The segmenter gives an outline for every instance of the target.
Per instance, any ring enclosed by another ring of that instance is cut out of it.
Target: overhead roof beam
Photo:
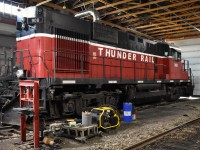
[[[101,2],[105,4],[105,6],[110,5],[110,3],[106,0],[98,0]],[[115,9],[118,10],[119,8],[115,6],[111,6]],[[129,14],[128,13],[127,11],[121,11],[124,12],[125,14]],[[127,0],[125,0],[122,2],[125,3],[123,2]],[[97,10],[97,9],[96,8],[96,10]],[[106,15],[105,14],[105,16],[106,16]]]
[[[55,4],[60,4],[68,1],[69,0],[60,0],[60,1]]]
[[[105,14],[101,14],[104,15],[110,15],[118,13],[122,11],[128,11],[129,10],[138,8],[151,5],[152,4],[159,3],[167,0],[155,0],[157,1],[148,2],[143,4],[139,4],[134,6],[129,7],[120,9],[114,11],[108,12]]]
[[[134,18],[132,19],[128,19],[124,21],[121,21],[121,23],[130,23],[136,21],[134,22],[138,22],[140,20],[138,18]],[[165,16],[164,18],[170,21],[172,19],[177,18],[177,16]],[[164,20],[163,17],[155,18],[154,19],[151,15],[151,18],[155,20],[156,22],[159,21],[163,21]],[[182,17],[192,15],[190,14],[194,12],[188,12],[190,13],[185,13],[181,15],[178,16]],[[140,28],[145,28],[145,26],[139,26],[141,27],[137,27]],[[200,13],[196,13],[196,15],[200,14]],[[146,26],[148,26],[147,24]]]
[[[91,0],[89,1],[83,2],[79,4],[74,6],[73,9],[77,8],[91,4],[99,1],[100,0]]]
[[[175,13],[172,13],[176,16],[185,24],[198,31],[199,33],[200,31],[200,29],[193,25],[188,22],[188,20],[186,20],[181,17]],[[171,10],[169,9],[165,9],[169,12],[171,12]]]
[[[154,22],[159,23],[159,20],[161,22],[165,22],[166,24],[166,22],[170,24],[170,23],[173,24],[175,23],[171,22],[173,23],[169,22],[172,21],[166,17],[164,17],[158,18],[160,17],[156,18],[152,18],[148,17],[145,19],[144,17],[144,20],[140,19],[137,18],[137,21],[135,22],[132,21],[130,22],[119,21],[119,23],[124,23],[133,24],[134,26],[135,27],[148,25],[146,23],[150,22],[152,24]],[[150,12],[153,16],[155,13],[151,12]]]
[[[155,28],[150,28],[142,30],[143,31],[139,30],[139,31],[144,32],[154,31],[162,29],[166,29],[167,28],[168,29],[174,27],[179,27],[179,29],[181,24],[176,24],[174,25],[170,25],[162,26],[158,26]],[[198,19],[197,21],[189,22],[192,24],[194,24],[199,23]],[[182,26],[183,26],[183,25],[182,24]]]
[[[45,3],[44,5],[58,10],[63,10],[73,13],[77,12],[68,8],[62,9],[64,8],[60,6],[53,3]],[[38,3],[42,2],[42,0],[37,0],[37,4]]]
[[[169,31],[167,32],[162,32],[154,34],[151,35],[155,36],[159,36],[163,35],[174,34],[174,31]],[[182,30],[184,29],[180,30],[176,30],[176,34],[188,32],[192,32],[196,30],[194,29],[193,29],[189,28],[191,29],[186,29]]]
[[[129,2],[133,1],[131,0],[121,0],[123,1],[113,2],[115,3],[106,4],[105,6],[97,7],[96,10],[100,10],[105,9],[111,7],[112,7],[123,4]]]
[[[155,26],[162,25],[166,25],[166,22],[159,22],[161,23],[156,23],[148,25],[135,27],[137,29],[141,29],[150,27]],[[186,20],[186,21],[195,20],[199,18],[197,17],[191,17],[187,19]],[[175,23],[182,22],[182,20],[172,20],[174,21],[169,21],[169,23]]]
[[[177,33],[187,31],[189,30],[194,31],[194,29],[189,26],[186,26],[182,28],[181,29],[177,27],[168,29],[164,29],[158,30],[161,32],[155,31],[147,32],[152,35],[164,34],[172,32]],[[197,25],[197,22],[196,24],[198,28],[200,25]]]
[[[174,10],[170,12],[166,12],[153,15],[150,17],[155,17],[160,16],[158,17],[165,15],[174,13],[181,12],[189,10],[193,9],[191,10],[198,9],[200,8],[200,5],[198,5],[196,6],[190,7],[182,9]]]
[[[152,15],[150,16],[151,18],[156,17],[160,17],[160,18],[164,16],[165,17],[167,17],[163,15],[167,15],[172,13],[183,12],[185,11],[199,9],[200,7],[199,5],[198,5],[196,6],[191,7],[178,10],[174,10],[170,12],[166,12],[158,14]],[[136,21],[139,21],[138,17],[137,19],[130,19],[130,21],[134,21],[132,20]],[[172,17],[176,17],[178,16],[174,16]]]
[[[186,26],[181,28],[180,27],[176,27],[164,29],[156,30],[157,31],[153,31],[155,30],[148,32],[147,33],[152,35],[158,33],[166,33],[172,31],[175,33],[177,31],[187,29],[191,29],[191,27],[190,26]],[[199,27],[198,23],[195,23],[196,26]]]
[[[199,0],[191,0],[189,1],[184,1],[186,2],[172,4],[165,6],[160,6],[156,8],[152,9],[150,9],[146,10],[133,13],[131,13],[119,16],[109,19],[110,20],[114,20],[123,18],[128,17],[132,15],[137,15],[146,13],[155,11],[162,10],[172,7],[175,7],[191,3],[191,2],[195,2]]]
[[[200,35],[193,35],[195,36],[183,37],[178,37],[180,38],[171,37],[164,40],[167,42],[175,41],[188,39],[200,38]]]
[[[193,32],[190,31],[188,32],[177,34],[173,34],[175,33],[167,35],[165,36],[166,35],[156,37],[159,38],[168,38],[171,37],[169,38],[182,37],[187,37],[193,35],[191,36],[198,35],[199,36],[200,35],[199,32],[195,32],[197,31]]]

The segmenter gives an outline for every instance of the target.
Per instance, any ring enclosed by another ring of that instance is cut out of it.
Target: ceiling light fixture
[[[66,5],[64,1],[63,9],[66,9]]]

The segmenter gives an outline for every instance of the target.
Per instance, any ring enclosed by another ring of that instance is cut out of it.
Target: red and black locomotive
[[[16,60],[17,75],[21,80],[25,79],[40,80],[40,105],[45,108],[50,118],[64,116],[68,114],[80,114],[82,110],[90,107],[94,107],[106,104],[119,106],[126,101],[136,104],[153,99],[164,98],[168,100],[175,100],[181,95],[191,95],[193,90],[191,72],[187,61],[181,59],[181,53],[179,49],[166,43],[152,41],[139,37],[127,32],[101,24],[101,22],[93,22],[86,20],[76,18],[72,14],[68,14],[50,9],[45,7],[30,7],[25,9],[21,16],[17,17],[17,50],[15,54]]]

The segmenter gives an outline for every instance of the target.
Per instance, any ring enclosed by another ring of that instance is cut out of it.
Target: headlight
[[[24,76],[24,71],[22,69],[18,69],[16,72],[16,76],[19,78]]]

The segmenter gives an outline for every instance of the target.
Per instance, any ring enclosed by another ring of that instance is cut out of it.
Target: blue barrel
[[[124,122],[131,122],[132,120],[132,103],[124,103],[123,106],[123,118]]]

